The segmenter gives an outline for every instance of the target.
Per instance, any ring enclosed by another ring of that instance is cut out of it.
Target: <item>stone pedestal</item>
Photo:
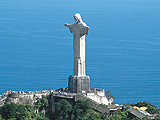
[[[69,92],[74,93],[89,93],[90,91],[90,80],[89,76],[69,76],[68,81]]]

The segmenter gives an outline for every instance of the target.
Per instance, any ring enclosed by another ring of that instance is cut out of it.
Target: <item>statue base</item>
[[[69,76],[68,80],[68,84],[69,92],[72,93],[89,93],[91,91],[90,88],[90,77],[88,76],[71,76],[73,75]]]

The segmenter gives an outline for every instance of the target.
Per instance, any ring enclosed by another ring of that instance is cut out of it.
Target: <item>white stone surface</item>
[[[76,13],[74,16],[75,23],[73,24],[65,24],[64,26],[68,27],[71,33],[73,33],[73,43],[74,59],[74,71],[73,75],[76,76],[85,76],[85,37],[88,33],[89,29],[89,27],[83,22],[79,13]]]
[[[107,105],[111,104],[114,100],[111,98],[112,99],[108,99],[105,95],[104,89],[103,91],[94,93],[87,93],[86,96],[91,99],[95,101],[100,104],[104,104]],[[102,94],[102,92],[103,92],[103,93]],[[99,95],[99,93],[100,93],[100,94]]]
[[[105,94],[104,89],[100,91],[96,91],[96,94],[100,96],[105,96]]]

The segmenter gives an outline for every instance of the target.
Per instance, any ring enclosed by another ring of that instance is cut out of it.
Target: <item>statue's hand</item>
[[[68,27],[70,25],[66,23],[66,24],[63,25],[66,27]]]

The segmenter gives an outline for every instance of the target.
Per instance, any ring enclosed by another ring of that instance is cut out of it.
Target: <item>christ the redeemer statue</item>
[[[70,75],[68,79],[68,92],[75,93],[89,93],[91,91],[90,88],[90,77],[85,75],[85,37],[88,33],[89,29],[89,27],[83,22],[79,13],[78,13],[74,15],[75,24],[65,24],[64,26],[68,27],[71,33],[73,33],[73,42],[74,60],[74,71],[73,75]]]
[[[89,29],[89,27],[83,22],[79,13],[76,13],[74,16],[75,23],[73,24],[65,24],[64,26],[68,27],[71,33],[73,33],[73,43],[74,59],[74,76],[85,76],[85,37],[88,33]]]

